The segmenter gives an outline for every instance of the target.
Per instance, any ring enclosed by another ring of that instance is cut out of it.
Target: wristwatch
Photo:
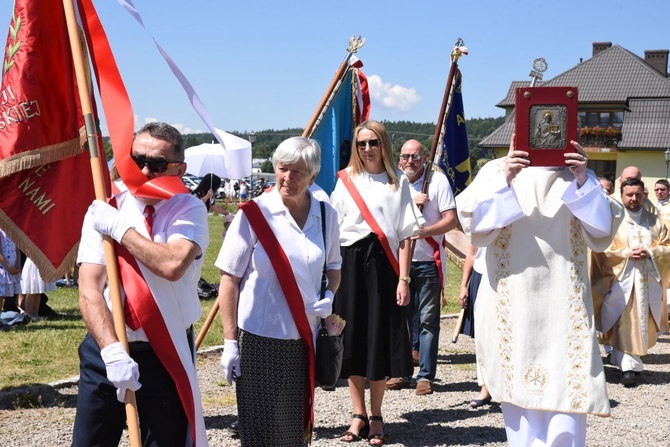
[[[409,276],[400,276],[399,279],[400,281],[404,281],[408,283],[408,285],[411,281],[411,277]]]

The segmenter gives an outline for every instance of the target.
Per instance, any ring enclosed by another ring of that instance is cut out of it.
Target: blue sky
[[[436,122],[449,70],[449,54],[459,36],[471,52],[460,60],[466,118],[502,116],[503,112],[494,105],[504,97],[512,80],[527,80],[533,59],[544,56],[549,66],[544,79],[551,78],[591,57],[593,41],[612,41],[642,57],[646,49],[670,49],[670,36],[667,31],[670,4],[669,0],[549,1],[504,0],[435,1],[297,0],[268,1],[190,0],[133,0],[148,29],[181,68],[196,89],[218,129],[242,132],[305,126],[345,56],[350,35],[362,35],[367,43],[358,53],[371,84],[373,119]],[[96,0],[95,5],[109,39],[133,106],[137,128],[149,120],[167,121],[186,133],[208,131],[191,107],[183,90],[157,51],[148,33],[114,0]],[[13,0],[0,0],[0,24],[9,25]]]

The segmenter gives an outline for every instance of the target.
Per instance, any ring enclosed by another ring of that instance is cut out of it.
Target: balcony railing
[[[602,128],[597,126],[592,128],[584,127],[581,130],[581,136],[582,144],[587,147],[600,147],[617,148],[621,138],[621,130],[612,127]]]

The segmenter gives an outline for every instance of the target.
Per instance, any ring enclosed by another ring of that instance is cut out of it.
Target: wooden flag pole
[[[201,329],[196,338],[195,345],[195,350],[197,351],[205,337],[206,334],[214,320],[218,311],[219,307],[218,296],[214,303]]]
[[[452,337],[452,343],[457,343],[461,328],[463,324],[465,313],[465,309],[461,309]]]
[[[327,89],[313,116],[310,120],[303,133],[302,136],[308,138],[312,137],[316,129],[316,124],[322,116],[324,111],[329,105],[330,102],[339,89],[340,86],[349,66],[349,62],[353,54],[364,45],[365,39],[358,36],[352,36],[349,41],[348,53],[341,65],[338,69],[333,79]]]
[[[73,58],[82,112],[84,117],[91,161],[91,169],[94,185],[96,199],[106,201],[107,196],[97,141],[97,135],[88,86],[88,79],[83,49],[81,43],[73,0],[63,0],[69,37]],[[120,290],[120,280],[117,259],[111,237],[103,236],[103,243],[108,281],[112,306],[112,311],[115,330],[118,339],[128,353],[128,346],[125,321]],[[139,423],[135,395],[133,391],[127,390],[125,398],[125,405],[130,445],[134,447],[141,446]]]
[[[448,104],[451,102],[453,81],[458,65],[458,60],[462,54],[458,48],[463,45],[460,38],[451,54],[451,64],[440,110],[428,160],[425,166],[424,180],[421,193],[426,194],[431,177],[439,140],[449,112]],[[411,239],[410,248],[410,260],[413,255],[415,247],[416,239]],[[419,210],[422,211],[424,205],[418,205]]]

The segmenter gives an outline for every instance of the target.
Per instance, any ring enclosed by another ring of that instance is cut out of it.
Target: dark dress
[[[340,377],[345,379],[352,375],[367,377],[370,380],[384,380],[388,377],[401,377],[410,376],[413,371],[409,333],[404,308],[397,305],[396,296],[398,278],[375,234],[371,234],[351,245],[341,247],[342,261],[341,284],[334,301],[333,313],[340,315],[347,322],[344,331],[344,356],[342,370]]]

